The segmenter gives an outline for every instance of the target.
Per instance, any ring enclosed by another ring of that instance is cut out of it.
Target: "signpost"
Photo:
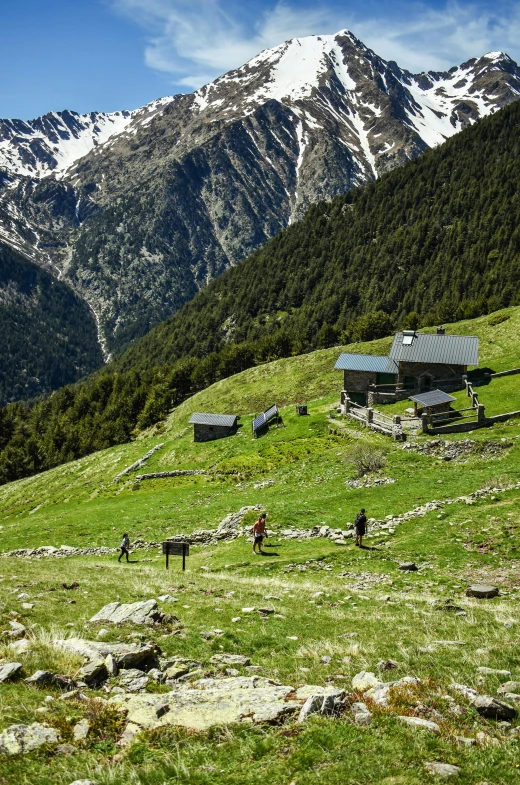
[[[184,542],[164,541],[162,544],[162,551],[166,556],[166,569],[169,569],[169,556],[182,556],[182,570],[185,571],[185,562],[186,556],[189,556],[189,543]]]

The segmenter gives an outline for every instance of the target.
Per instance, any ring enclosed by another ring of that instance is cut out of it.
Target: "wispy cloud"
[[[403,0],[391,4],[353,0],[347,9],[333,0],[309,6],[295,0],[240,2],[236,0],[108,0],[112,7],[141,26],[146,33],[145,62],[149,67],[171,76],[172,83],[183,89],[194,89],[231,69],[241,65],[263,49],[275,46],[290,38],[319,33],[325,34],[348,28],[381,56],[397,61],[401,66],[413,71],[448,68],[465,60],[492,51],[506,51],[517,59],[520,53],[520,6],[510,0],[500,0],[491,8],[489,3],[448,1],[443,5]]]

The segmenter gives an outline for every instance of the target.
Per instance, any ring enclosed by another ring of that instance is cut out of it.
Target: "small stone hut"
[[[196,412],[192,416],[189,421],[194,427],[194,442],[205,442],[229,436],[236,432],[238,425],[238,416],[232,415]]]
[[[412,393],[429,392],[437,388],[445,391],[463,389],[468,366],[476,366],[478,362],[478,337],[472,336],[446,335],[444,328],[438,328],[436,333],[418,333],[413,330],[405,330],[396,334],[388,357],[357,354],[341,354],[334,368],[344,372],[344,388],[342,392],[342,401],[347,396],[353,402],[364,406],[406,399]]]

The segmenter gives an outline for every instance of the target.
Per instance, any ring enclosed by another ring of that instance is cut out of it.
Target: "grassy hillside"
[[[53,647],[52,640],[66,636],[96,639],[100,627],[87,621],[100,607],[111,601],[131,602],[170,593],[178,602],[160,601],[160,607],[180,619],[179,635],[157,627],[144,631],[131,625],[110,627],[103,640],[126,641],[141,635],[157,642],[164,655],[197,659],[207,677],[223,674],[209,659],[217,652],[245,654],[267,677],[292,686],[332,684],[347,690],[347,711],[337,718],[314,717],[300,726],[291,717],[278,724],[244,724],[197,733],[173,727],[142,733],[128,748],[117,747],[125,721],[94,698],[108,698],[106,690],[83,690],[88,699],[61,700],[57,686],[31,687],[20,679],[0,685],[0,732],[16,723],[47,722],[76,752],[58,756],[51,746],[23,756],[0,757],[0,781],[9,785],[69,785],[74,779],[90,779],[99,785],[161,785],[166,782],[181,785],[313,785],[319,780],[332,785],[419,785],[432,779],[424,764],[438,761],[458,766],[460,784],[518,783],[519,719],[507,726],[482,717],[452,685],[455,681],[492,696],[506,679],[520,679],[518,636],[520,490],[494,491],[479,500],[457,499],[485,486],[504,487],[520,481],[520,418],[468,435],[474,444],[452,461],[403,449],[399,444],[329,416],[342,376],[331,369],[339,349],[328,349],[250,369],[187,400],[161,425],[131,442],[0,488],[1,550],[40,545],[118,546],[122,530],[149,541],[216,525],[226,514],[246,505],[261,505],[269,511],[266,557],[251,555],[251,543],[242,538],[212,546],[192,546],[185,575],[177,558],[166,574],[163,557],[153,549],[134,552],[131,564],[118,564],[115,556],[27,559],[0,556],[1,633],[14,617],[26,626],[30,652],[21,656],[24,677],[41,668],[74,677],[81,662]],[[306,529],[319,523],[347,529],[361,505],[374,519],[401,513],[434,500],[459,500],[368,536],[365,550],[323,539],[287,540],[278,533],[287,527]],[[487,317],[447,328],[481,336],[481,365],[500,370],[520,364],[516,346],[520,309],[508,309],[509,319],[491,326]],[[387,707],[379,707],[352,689],[352,677],[363,670],[378,673],[377,662],[392,659],[397,669],[380,674],[384,682],[415,675],[420,683],[392,693]],[[194,444],[187,421],[194,410],[239,412],[243,426],[235,436],[207,444]],[[386,462],[377,475],[396,481],[381,487],[357,488],[344,484],[357,476],[351,457],[360,444],[382,451]],[[252,415],[275,400],[282,406],[283,424],[254,441],[250,430]],[[137,473],[177,468],[205,468],[207,475],[133,482]],[[465,598],[466,585],[479,581],[500,585],[501,596],[488,602]],[[159,443],[165,443],[142,468],[113,483],[115,475]],[[374,715],[370,726],[355,725],[349,705],[363,699]],[[399,718],[403,714],[437,722],[438,734],[406,727]],[[84,717],[92,724],[86,741],[74,742],[71,728]],[[382,353],[390,346],[387,339],[355,348]],[[309,404],[309,417],[297,417],[293,403],[304,400]],[[412,560],[421,567],[415,574],[402,573],[399,563]],[[7,644],[0,646],[0,663],[16,659]],[[266,617],[243,609],[267,606],[276,612]],[[167,686],[149,685],[147,692],[168,692]]]

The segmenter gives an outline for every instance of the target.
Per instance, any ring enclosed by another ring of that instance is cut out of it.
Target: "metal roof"
[[[473,336],[463,336],[440,334],[430,334],[416,333],[410,345],[403,343],[404,334],[401,332],[396,334],[390,353],[390,358],[397,362],[412,362],[437,364],[478,366],[478,338]]]
[[[271,419],[278,414],[278,409],[276,404],[274,404],[264,412],[255,418],[253,422],[252,427],[253,431],[255,432],[265,425]]]
[[[228,427],[232,427],[236,424],[237,416],[233,415],[195,412],[192,416],[188,423],[195,424],[217,426]]]
[[[456,400],[454,397],[438,389],[432,391],[409,397],[408,399],[426,407],[433,407],[441,404],[450,403]]]
[[[352,354],[342,353],[335,364],[334,369],[339,370],[365,371],[369,372],[397,374],[398,370],[397,366],[394,361],[387,356],[379,356],[359,354]]]

